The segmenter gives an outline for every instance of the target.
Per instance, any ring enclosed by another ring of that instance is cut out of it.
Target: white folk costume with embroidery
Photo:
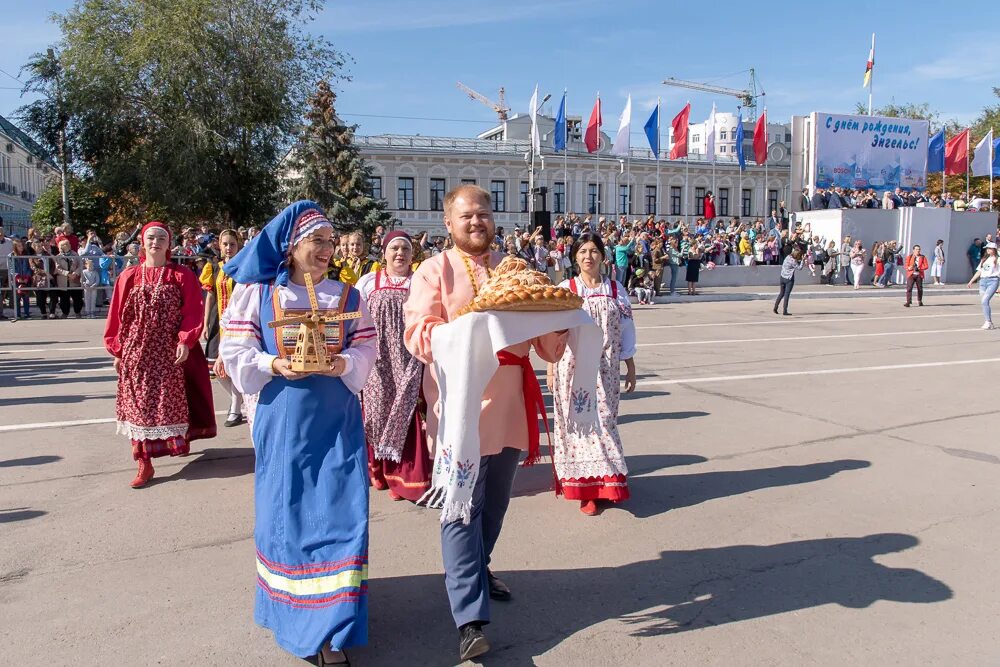
[[[579,370],[577,360],[572,350],[568,350],[554,367],[554,461],[557,479],[556,493],[573,500],[626,500],[629,496],[626,478],[628,472],[617,426],[620,392],[620,361],[633,357],[636,349],[636,331],[627,292],[621,284],[604,279],[600,285],[591,290],[579,278],[562,282],[559,286],[569,288],[584,299],[584,307],[603,332],[603,343],[596,394],[598,413],[601,426],[599,432],[580,433],[578,429],[568,428],[567,419],[572,413],[571,380]]]

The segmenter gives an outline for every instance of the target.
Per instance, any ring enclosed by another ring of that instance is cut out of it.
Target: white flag
[[[707,140],[706,147],[706,157],[715,162],[716,119],[716,108],[714,102],[713,104],[712,111],[706,123],[706,127],[705,128]]]
[[[971,162],[971,172],[972,176],[989,176],[991,173],[991,155],[993,136],[992,128],[976,146],[974,156]]]
[[[529,103],[529,112],[531,123],[531,143],[533,152],[536,154],[541,154],[541,148],[540,135],[537,122],[538,92],[537,83],[533,94]]]
[[[629,155],[630,147],[631,102],[631,97],[629,93],[620,121],[619,129],[614,141],[610,154],[621,156]]]

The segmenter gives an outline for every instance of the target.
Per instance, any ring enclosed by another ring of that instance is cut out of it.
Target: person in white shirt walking
[[[998,257],[996,243],[986,243],[984,247],[986,253],[968,284],[970,288],[979,279],[979,292],[985,320],[981,328],[985,330],[993,329],[990,301],[1000,285],[1000,261]]]

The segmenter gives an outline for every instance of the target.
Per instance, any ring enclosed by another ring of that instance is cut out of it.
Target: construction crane
[[[457,87],[469,96],[469,98],[479,102],[490,108],[497,113],[500,121],[505,123],[508,119],[508,113],[512,110],[505,106],[505,89],[501,87],[498,94],[499,101],[495,102],[478,92],[457,81]]]
[[[752,67],[749,71],[750,79],[748,88],[744,90],[733,89],[702,83],[686,81],[673,78],[668,78],[663,81],[664,85],[690,89],[705,92],[736,97],[739,101],[740,106],[747,108],[750,122],[756,120],[757,99],[766,95],[762,88],[758,91],[759,86],[755,76],[755,71]]]

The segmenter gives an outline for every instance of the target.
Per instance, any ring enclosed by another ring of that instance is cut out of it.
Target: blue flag
[[[1000,138],[998,138],[993,140],[993,160],[991,170],[992,175],[996,177],[1000,175]]]
[[[744,150],[744,131],[741,111],[739,111],[736,132],[736,148],[739,165],[741,170],[745,169],[746,165]]]
[[[566,93],[564,93],[555,122],[554,133],[554,151],[562,151],[566,150],[567,123],[565,106],[566,102]]]
[[[659,111],[659,104],[657,104],[648,120],[644,126],[644,130],[655,159],[659,160],[659,121],[658,117]]]
[[[944,129],[942,128],[929,139],[928,146],[928,150],[927,173],[933,173],[943,172],[945,167],[945,140]]]

